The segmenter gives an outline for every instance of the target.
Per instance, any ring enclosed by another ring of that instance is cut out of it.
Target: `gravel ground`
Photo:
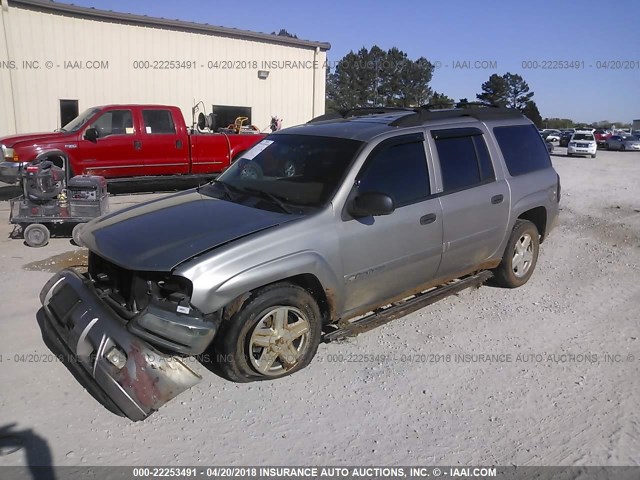
[[[560,223],[542,247],[537,270],[528,285],[514,291],[485,287],[455,296],[344,343],[322,345],[314,362],[305,370],[283,380],[242,385],[227,382],[195,362],[191,365],[204,377],[201,383],[178,397],[144,422],[134,423],[109,413],[84,391],[62,364],[50,360],[35,319],[39,291],[54,269],[82,261],[82,251],[60,237],[41,250],[25,247],[21,240],[9,239],[9,222],[0,225],[1,314],[0,319],[0,433],[14,432],[23,437],[25,448],[10,454],[0,448],[0,466],[46,463],[49,455],[54,465],[343,465],[420,464],[449,465],[640,465],[640,419],[637,406],[640,395],[640,261],[640,153],[599,152],[598,158],[567,158],[559,147],[552,161],[562,178],[563,194]],[[130,195],[111,198],[113,209],[138,202],[154,195]],[[8,219],[8,202],[1,201],[0,215]],[[8,187],[0,187],[0,194],[6,199]]]

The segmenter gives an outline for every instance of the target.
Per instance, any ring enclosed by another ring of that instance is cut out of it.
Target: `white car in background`
[[[558,130],[552,129],[545,129],[542,134],[545,141],[550,142],[559,142],[561,134],[562,133]]]
[[[576,155],[596,157],[597,145],[593,130],[578,130],[572,135],[567,148],[567,156],[572,156]]]

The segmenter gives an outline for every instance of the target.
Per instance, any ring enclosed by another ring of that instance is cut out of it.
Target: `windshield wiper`
[[[257,195],[269,199],[274,203],[281,208],[281,210],[288,214],[294,213],[290,208],[286,206],[282,200],[277,196],[271,193],[262,190],[249,188],[244,187],[242,191]]]
[[[232,190],[234,190],[242,193],[241,189],[235,186],[221,180],[214,179],[209,183],[212,185],[217,184],[222,186],[227,196],[230,200],[235,202],[236,196],[232,194]],[[201,187],[200,186],[196,189],[199,193]]]

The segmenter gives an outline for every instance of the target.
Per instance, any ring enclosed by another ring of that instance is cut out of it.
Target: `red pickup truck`
[[[230,165],[234,158],[264,138],[263,134],[248,134],[202,133],[188,128],[178,107],[158,105],[111,105],[90,108],[56,132],[19,135],[0,138],[2,157],[0,164],[0,181],[14,183],[22,166],[26,163],[45,156],[60,164],[66,155],[72,175],[86,173],[103,176],[109,179],[145,176],[188,175],[208,175],[220,172]]]

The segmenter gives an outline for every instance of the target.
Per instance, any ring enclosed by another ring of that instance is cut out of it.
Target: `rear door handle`
[[[497,195],[496,195],[491,198],[491,203],[494,204],[499,204],[503,202],[504,196],[501,194]]]
[[[176,144],[175,144],[177,149],[182,149],[182,144],[183,146],[182,140],[176,140]]]
[[[423,216],[420,219],[420,224],[422,225],[426,225],[432,223],[436,220],[437,217],[435,213],[431,213]]]
[[[142,145],[140,140],[134,140],[133,145],[135,150],[141,150]]]

